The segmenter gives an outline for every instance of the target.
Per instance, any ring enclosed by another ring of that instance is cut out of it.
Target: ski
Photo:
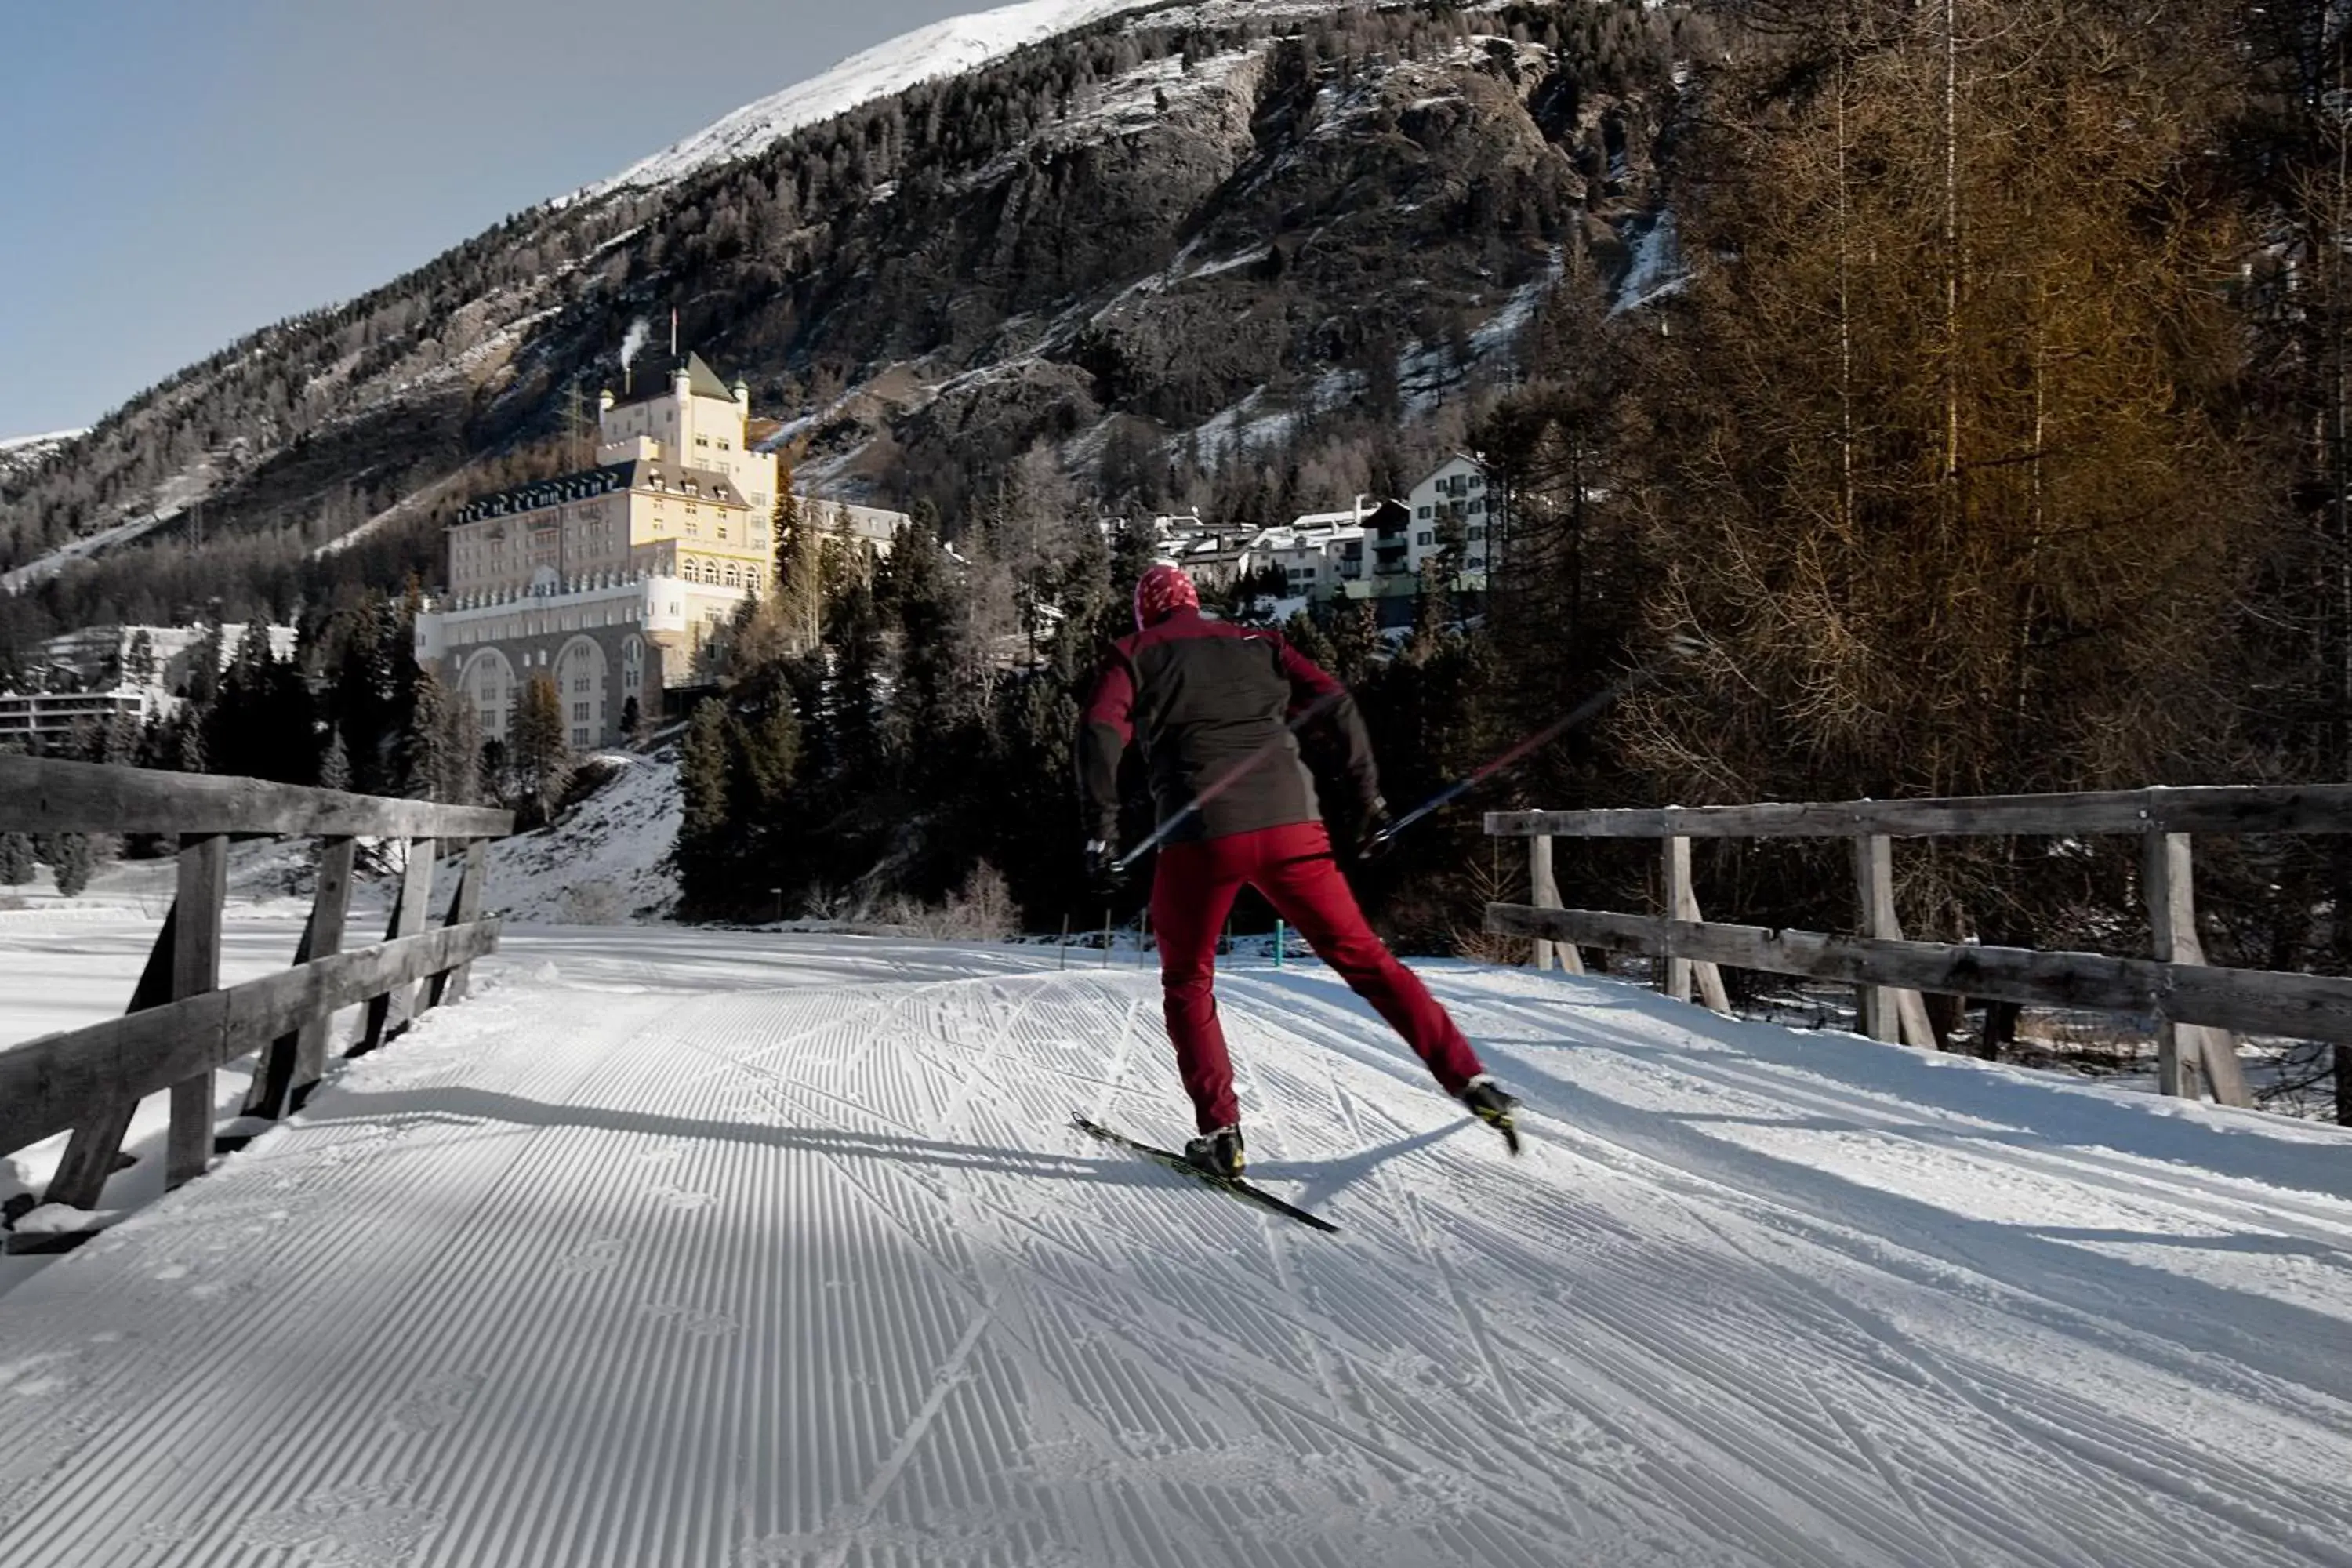
[[[1140,1142],[1074,1113],[1071,1120],[1076,1128],[1102,1141],[1155,1161],[1203,1184],[1326,1233],[1337,1234],[1339,1227],[1321,1217],[1292,1205],[1243,1179],[1220,1176],[1192,1164],[1178,1152]]]

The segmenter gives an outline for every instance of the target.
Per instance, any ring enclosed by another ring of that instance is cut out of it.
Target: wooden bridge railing
[[[74,1134],[44,1200],[84,1209],[96,1207],[138,1100],[167,1087],[172,1092],[165,1181],[173,1187],[202,1173],[215,1152],[214,1072],[235,1059],[259,1052],[246,1113],[273,1119],[298,1106],[324,1072],[332,1016],[343,1006],[365,1004],[363,1026],[349,1054],[371,1051],[416,1014],[464,994],[472,961],[496,951],[499,922],[479,917],[487,841],[512,831],[508,811],[367,796],[258,781],[0,756],[0,832],[155,834],[177,840],[177,894],[123,1018],[0,1047],[0,1154],[69,1130]],[[220,984],[221,934],[231,838],[290,836],[322,839],[312,909],[289,970],[225,989]],[[383,942],[347,952],[342,948],[359,837],[404,842],[404,871]],[[436,858],[462,852],[462,871],[443,919],[435,922],[428,908]]]
[[[1728,1012],[1719,964],[1858,985],[1863,1029],[1874,1038],[1935,1047],[1922,993],[2155,1016],[2158,1025],[2159,1079],[2166,1094],[2195,1094],[2200,1070],[2219,1100],[2242,1106],[2250,1100],[2230,1031],[2263,1033],[2336,1044],[2337,1074],[2346,1074],[2352,1037],[2352,979],[2206,966],[2193,916],[2191,836],[2199,833],[2289,835],[2352,833],[2352,785],[2205,787],[2041,795],[1487,814],[1488,835],[1529,837],[1533,905],[1490,904],[1486,930],[1537,939],[1539,967],[1557,943],[1563,963],[1580,973],[1577,946],[1660,957],[1662,989],[1688,1001],[1696,982],[1707,1006]],[[2141,838],[2154,952],[2149,959],[1902,940],[1892,893],[1892,839],[1898,837],[2129,835]],[[1852,937],[1706,922],[1692,889],[1689,845],[1693,837],[1848,837],[1853,841],[1860,933]],[[1553,837],[1652,838],[1663,844],[1664,914],[1658,917],[1560,909],[1552,871]]]

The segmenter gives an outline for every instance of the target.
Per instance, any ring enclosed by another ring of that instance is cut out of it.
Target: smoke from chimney
[[[625,372],[648,340],[650,333],[649,324],[646,319],[639,318],[632,323],[625,336],[619,357],[620,365]]]

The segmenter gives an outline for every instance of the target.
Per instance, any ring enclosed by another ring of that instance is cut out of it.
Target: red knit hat
[[[1140,578],[1136,587],[1133,605],[1138,631],[1148,629],[1181,609],[1197,610],[1201,605],[1195,584],[1182,569],[1171,563],[1162,563],[1151,566]]]

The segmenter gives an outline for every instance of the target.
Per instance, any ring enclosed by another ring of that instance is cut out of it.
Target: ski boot
[[[1520,1151],[1520,1142],[1514,1117],[1518,1101],[1495,1083],[1489,1075],[1480,1074],[1465,1086],[1459,1098],[1475,1117],[1501,1132],[1510,1154],[1517,1155]]]
[[[1245,1155],[1242,1132],[1237,1124],[1221,1128],[1189,1140],[1184,1150],[1184,1158],[1193,1166],[1208,1173],[1226,1179],[1240,1178],[1245,1167]]]

